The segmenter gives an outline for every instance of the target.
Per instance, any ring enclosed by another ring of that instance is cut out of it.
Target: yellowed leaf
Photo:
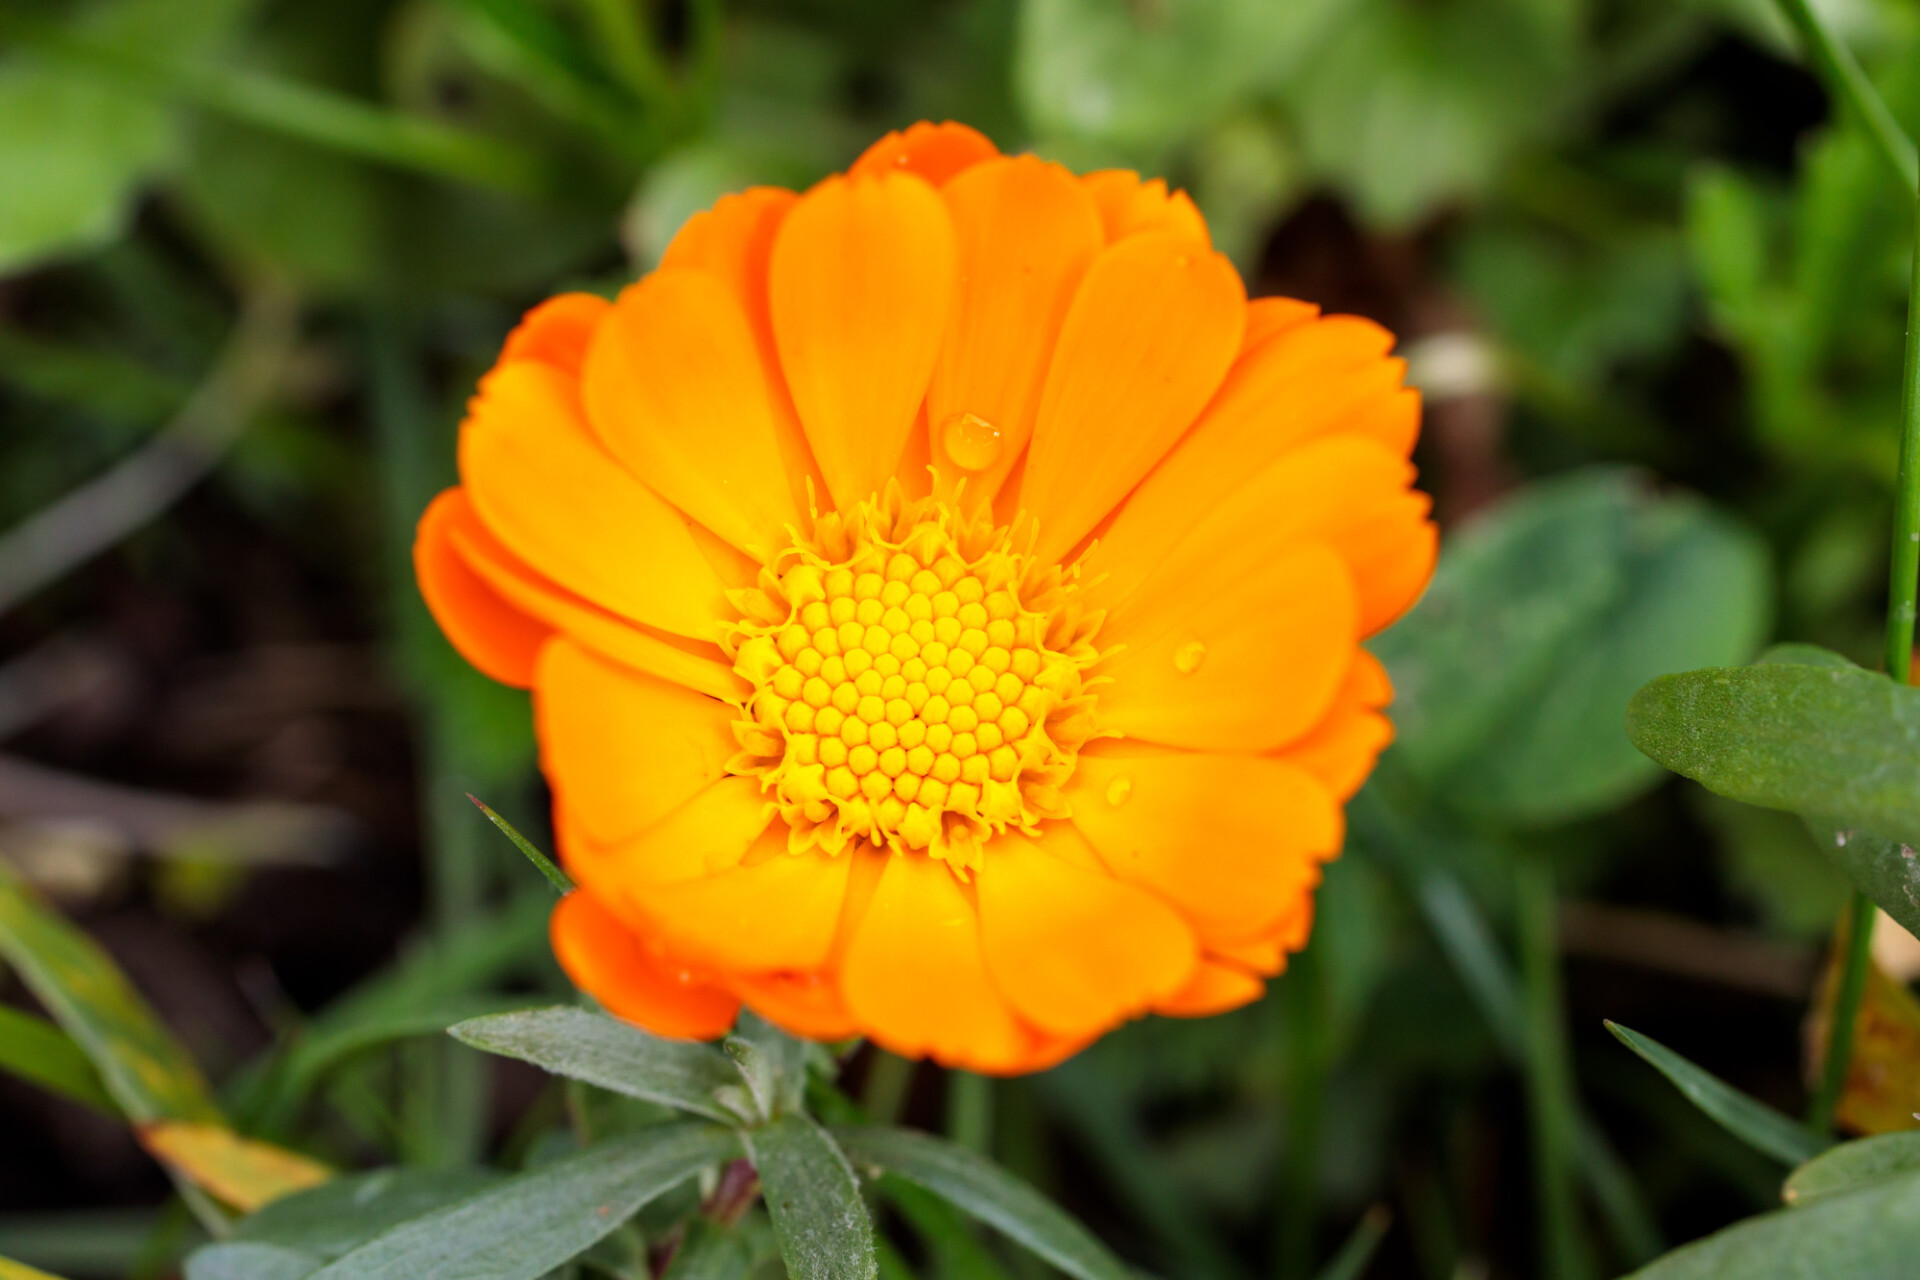
[[[0,1257],[0,1280],[60,1280],[60,1278],[24,1264]]]
[[[1872,1134],[1920,1128],[1915,1112],[1920,1112],[1920,999],[1874,962],[1868,968],[1845,1084],[1834,1115],[1839,1124],[1852,1132]],[[1838,958],[1845,940],[1839,937],[1810,1021],[1812,1070],[1816,1079],[1838,985]]]
[[[143,1146],[169,1168],[224,1203],[248,1214],[277,1198],[324,1182],[334,1174],[327,1166],[274,1145],[242,1137],[222,1125],[190,1122],[159,1122],[138,1127],[137,1133]]]

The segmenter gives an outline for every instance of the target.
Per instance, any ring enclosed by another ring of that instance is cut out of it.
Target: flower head
[[[424,596],[457,648],[488,675],[533,690],[563,859],[580,886],[554,912],[554,949],[572,978],[613,1011],[667,1036],[719,1035],[744,1003],[802,1036],[867,1035],[892,1050],[995,1073],[1037,1069],[1142,1012],[1197,1015],[1245,1004],[1306,940],[1321,865],[1339,851],[1342,807],[1390,737],[1387,678],[1359,642],[1407,609],[1431,575],[1435,537],[1408,460],[1419,412],[1383,329],[1282,298],[1250,301],[1186,196],[1123,172],[1077,176],[949,123],[887,136],[850,169],[803,194],[764,188],[729,197],[687,223],[657,269],[611,302],[565,294],[530,312],[482,383],[459,440],[462,483],[424,516],[415,555]]]

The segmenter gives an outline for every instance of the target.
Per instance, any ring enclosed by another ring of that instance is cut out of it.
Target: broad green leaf
[[[94,1063],[104,1085],[127,1118],[137,1123],[170,1120],[218,1122],[221,1118],[196,1064],[158,1020],[101,947],[39,900],[4,864],[0,864],[0,952],[37,998]]]
[[[1912,1280],[1915,1258],[1920,1256],[1920,1175],[1909,1175],[1866,1186],[1853,1192],[1821,1197],[1803,1208],[1785,1209],[1750,1219],[1673,1252],[1631,1275],[1633,1280]]]
[[[1794,1170],[1784,1184],[1781,1198],[1791,1206],[1803,1207],[1821,1197],[1849,1192],[1889,1180],[1920,1175],[1920,1132],[1911,1131],[1876,1135],[1835,1146]]]
[[[243,1212],[253,1212],[284,1196],[317,1186],[332,1176],[333,1170],[301,1155],[261,1141],[244,1138],[220,1124],[163,1121],[136,1127],[140,1144],[164,1165],[224,1203]]]
[[[173,104],[118,83],[112,76],[15,52],[0,69],[0,189],[9,193],[0,203],[0,275],[111,239],[117,235],[140,182],[170,162],[177,144]],[[151,53],[193,58],[216,47],[248,6],[248,0],[215,0],[183,5],[173,0],[118,0],[89,7],[76,27],[112,47],[136,47]]]
[[[1027,1184],[976,1153],[931,1136],[907,1130],[876,1127],[837,1128],[834,1134],[857,1167],[894,1174],[926,1188],[1078,1280],[1127,1280],[1131,1273],[1080,1225]]]
[[[1438,800],[1500,822],[1547,826],[1613,807],[1661,776],[1620,729],[1633,692],[1655,675],[1704,662],[1743,661],[1762,638],[1771,602],[1766,555],[1755,537],[1689,496],[1654,494],[1631,472],[1602,467],[1536,483],[1481,516],[1444,549],[1433,586],[1411,614],[1373,644],[1395,679],[1396,759]]]
[[[789,1114],[741,1134],[762,1184],[762,1190],[788,1274],[794,1280],[874,1280],[878,1273],[874,1231],[849,1160],[821,1126],[803,1114]]]
[[[212,1245],[198,1250],[188,1258],[184,1268],[185,1280],[305,1280],[325,1264],[322,1259],[276,1245],[253,1242],[233,1242]]]
[[[1906,844],[1920,844],[1920,691],[1859,668],[1769,663],[1750,667],[1683,671],[1654,680],[1634,696],[1628,714],[1628,731],[1636,745],[1653,759],[1717,792],[1746,803],[1834,819],[1842,827],[1865,828]]]
[[[1709,1117],[1750,1146],[1789,1165],[1798,1165],[1819,1153],[1825,1144],[1804,1126],[1730,1086],[1660,1043],[1609,1021],[1606,1027],[1627,1047],[1666,1077],[1684,1096]]]
[[[729,1131],[690,1120],[622,1136],[507,1180],[477,1195],[391,1229],[315,1273],[315,1280],[413,1280],[431,1275],[436,1280],[535,1280],[588,1248],[624,1223],[648,1202],[708,1166],[734,1156],[739,1146]]]
[[[7,1006],[0,1006],[0,1069],[82,1104],[118,1116],[118,1108],[85,1053],[59,1028],[41,1018]]]
[[[1305,61],[1358,0],[1295,0],[1280,6],[1261,0],[1173,0],[1149,6],[1110,3],[1105,0],[1026,0],[1021,11],[1014,71],[1017,89],[1029,116],[1043,133],[1104,143],[1142,161],[1156,157],[1217,118],[1256,86],[1276,83]]]
[[[279,1199],[238,1222],[232,1241],[274,1246],[313,1257],[323,1264],[396,1227],[456,1201],[466,1200],[501,1181],[501,1175],[482,1168],[427,1169],[391,1168],[335,1178],[314,1188]]]
[[[450,1035],[474,1048],[527,1061],[546,1070],[617,1092],[726,1122],[738,1119],[715,1099],[716,1089],[739,1086],[739,1075],[724,1054],[708,1046],[659,1038],[611,1017],[576,1008],[557,1007],[476,1018],[450,1028]]]

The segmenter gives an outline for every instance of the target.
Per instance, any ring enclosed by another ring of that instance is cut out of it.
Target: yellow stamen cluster
[[[736,599],[746,616],[730,638],[737,672],[753,685],[735,732],[744,751],[730,767],[757,776],[790,825],[795,851],[818,844],[836,853],[854,838],[896,849],[926,850],[963,870],[977,866],[980,842],[1009,828],[1032,829],[1040,818],[1063,815],[1058,791],[1091,727],[1091,697],[1082,690],[1082,671],[1098,657],[1089,640],[1099,621],[1073,605],[1073,582],[1057,568],[1040,570],[1014,546],[1010,531],[967,521],[936,499],[907,504],[896,490],[849,515],[818,516],[813,537],[786,550],[763,572],[760,587]]]

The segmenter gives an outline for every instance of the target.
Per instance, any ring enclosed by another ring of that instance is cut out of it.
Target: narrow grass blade
[[[120,1111],[100,1080],[99,1073],[71,1037],[44,1019],[7,1006],[0,1006],[0,1069],[81,1104],[117,1117]]]
[[[1355,1229],[1338,1253],[1318,1275],[1315,1280],[1360,1280],[1391,1227],[1392,1215],[1384,1206],[1376,1205],[1368,1209]]]
[[[505,1181],[477,1195],[392,1229],[313,1274],[316,1280],[533,1280],[578,1255],[628,1220],[648,1202],[712,1164],[734,1156],[739,1146],[730,1131],[697,1122],[681,1122],[619,1137]]]
[[[576,1008],[559,1007],[495,1015],[463,1022],[449,1029],[452,1037],[481,1050],[524,1060],[559,1075],[724,1122],[735,1122],[737,1118],[714,1098],[716,1089],[739,1086],[740,1074],[723,1054],[708,1046],[660,1038],[607,1016]]]
[[[1700,1110],[1750,1146],[1789,1165],[1798,1165],[1821,1153],[1825,1145],[1822,1140],[1799,1123],[1735,1089],[1658,1042],[1608,1020],[1606,1027],[1618,1040],[1661,1073]]]
[[[976,1153],[938,1138],[904,1129],[862,1126],[835,1129],[834,1134],[857,1167],[896,1175],[931,1191],[1078,1280],[1130,1280],[1130,1271],[1079,1224],[1026,1183]]]
[[[127,1117],[137,1123],[171,1119],[216,1122],[221,1118],[201,1074],[185,1050],[162,1025],[108,955],[92,939],[40,902],[13,873],[0,865],[0,954],[92,1061],[106,1089]]]
[[[847,1157],[815,1120],[803,1115],[788,1115],[742,1134],[760,1181],[784,1263],[791,1280],[876,1280],[878,1267],[874,1229]]]
[[[556,890],[563,895],[573,891],[575,884],[564,871],[495,811],[470,792],[467,797],[519,850],[541,873]]]

